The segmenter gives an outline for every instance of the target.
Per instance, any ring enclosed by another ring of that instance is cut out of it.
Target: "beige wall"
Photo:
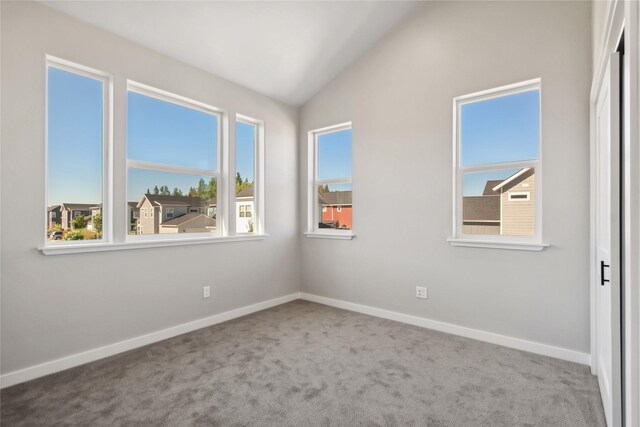
[[[501,195],[501,219],[502,235],[529,236],[535,234],[535,175],[531,175],[521,182],[505,191]],[[527,192],[529,193],[529,200],[509,200],[509,194]]]
[[[353,166],[354,240],[342,241],[303,238],[302,254],[303,290],[315,294],[424,317],[587,353],[589,349],[589,215],[575,215],[589,210],[589,93],[591,81],[591,2],[481,2],[444,2],[426,2],[408,19],[327,86],[301,109],[300,120],[300,196],[306,198],[306,131],[348,121],[353,121]],[[452,101],[454,97],[538,77],[542,80],[541,105],[544,203],[543,240],[551,246],[541,252],[452,247],[447,241],[452,229]],[[385,205],[394,207],[394,220],[388,226],[377,214],[383,196]],[[415,286],[428,286],[429,300],[415,298]],[[428,221],[420,221],[416,213],[428,214]],[[306,219],[306,205],[300,213]]]

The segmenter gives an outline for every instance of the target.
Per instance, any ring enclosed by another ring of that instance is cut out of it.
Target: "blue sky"
[[[48,73],[48,195],[49,205],[64,203],[99,203],[102,199],[102,101],[103,82],[77,75],[49,66]]]
[[[162,163],[201,169],[213,170],[217,169],[217,155],[218,123],[217,116],[163,101],[133,92],[129,92],[127,99],[127,159]]]
[[[352,176],[352,146],[351,142],[352,136],[352,129],[320,135],[318,139],[318,179],[349,178]]]
[[[242,179],[248,178],[251,183],[254,179],[254,160],[255,150],[254,146],[255,136],[255,126],[239,122],[236,122],[236,171],[240,172]]]
[[[463,105],[461,109],[461,166],[469,166],[483,164],[537,159],[538,155],[539,125],[539,91],[535,90]]]
[[[539,133],[539,90],[534,90],[526,92],[463,105],[461,109],[461,165],[465,166],[538,159]],[[465,174],[463,186],[464,196],[481,195],[487,180],[494,179],[505,179],[517,171],[512,169],[488,173],[473,173]]]

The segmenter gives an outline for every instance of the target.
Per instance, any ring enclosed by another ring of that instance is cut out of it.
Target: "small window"
[[[63,244],[68,242],[75,243],[79,240],[85,240],[89,243],[103,240],[103,236],[110,235],[107,231],[110,213],[107,194],[109,172],[106,168],[108,158],[110,125],[109,110],[109,95],[110,79],[104,73],[58,59],[47,56],[46,80],[47,86],[46,124],[47,182],[45,206],[58,205],[80,204],[88,207],[100,205],[105,207],[104,231],[102,224],[96,230],[89,221],[90,211],[85,214],[83,218],[77,218],[84,213],[81,209],[71,210],[70,214],[63,215],[63,227],[76,229],[74,233],[68,233],[63,240],[46,240],[46,244]]]
[[[540,157],[540,80],[535,80],[524,83],[459,97],[454,99],[456,116],[456,137],[454,141],[454,150],[456,157],[456,169],[454,189],[454,211],[456,215],[454,238],[510,241],[541,242],[541,213],[539,188],[536,184],[539,180],[541,170]]]
[[[262,154],[263,145],[262,138],[263,122],[244,116],[237,115],[235,137],[236,165],[236,177],[235,182],[237,218],[243,218],[243,220],[236,220],[236,233],[262,233],[262,222],[259,215],[261,214],[260,206],[263,206],[260,176],[263,169],[262,160]],[[252,211],[257,212],[256,217],[252,219]]]
[[[530,193],[528,192],[509,192],[508,195],[509,201],[529,201],[530,199]]]
[[[148,216],[147,212],[147,208],[142,208],[144,217],[145,218],[149,217]]]
[[[212,107],[157,89],[129,81],[127,97],[127,194],[129,202],[138,203],[146,199],[151,205],[166,209],[165,217],[158,227],[150,227],[142,234],[175,234],[182,223],[177,218],[184,217],[185,222],[192,220],[185,214],[199,212],[217,204],[217,186],[219,170],[220,132],[220,112]],[[207,216],[189,223],[189,233],[220,234],[215,219]],[[168,224],[164,224],[164,219],[177,219]]]
[[[352,235],[352,215],[342,215],[338,217],[333,214],[333,209],[327,207],[340,206],[339,211],[344,207],[351,209],[352,205],[352,132],[351,123],[335,126],[310,132],[308,149],[310,182],[308,206],[308,232],[313,233],[330,233]]]
[[[340,206],[338,206],[336,210],[338,211],[336,212],[342,212],[342,207]]]

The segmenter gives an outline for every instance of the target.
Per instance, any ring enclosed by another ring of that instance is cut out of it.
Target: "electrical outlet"
[[[419,298],[426,299],[428,298],[427,289],[426,287],[416,287],[416,297]]]
[[[205,298],[209,298],[210,296],[210,286],[204,286],[203,289],[203,299]]]

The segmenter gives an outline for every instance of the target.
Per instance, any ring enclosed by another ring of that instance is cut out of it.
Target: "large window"
[[[109,118],[110,80],[104,73],[48,56],[47,61],[47,185],[46,246],[72,242],[78,243],[108,240],[110,218],[102,216],[107,215],[109,202],[107,195],[108,183],[109,133],[110,127]]]
[[[263,125],[260,121],[244,116],[237,115],[235,137],[236,168],[235,187],[235,226],[236,234],[257,233],[263,233],[262,204],[262,183],[261,175],[263,168],[262,156],[263,136]]]
[[[456,134],[454,140],[455,166],[454,199],[455,222],[454,227],[454,239],[481,240],[491,242],[512,242],[541,243],[540,161],[540,80],[534,80],[523,83],[459,97],[454,100]]]
[[[215,212],[218,204],[218,190],[220,147],[220,113],[212,107],[129,81],[127,99],[127,195],[129,204],[134,205],[144,213],[137,230],[138,235],[166,235],[202,233],[220,235],[220,229]]]
[[[352,135],[351,122],[310,132],[309,137],[309,170],[308,235],[322,235],[348,238],[353,236],[352,203]]]

